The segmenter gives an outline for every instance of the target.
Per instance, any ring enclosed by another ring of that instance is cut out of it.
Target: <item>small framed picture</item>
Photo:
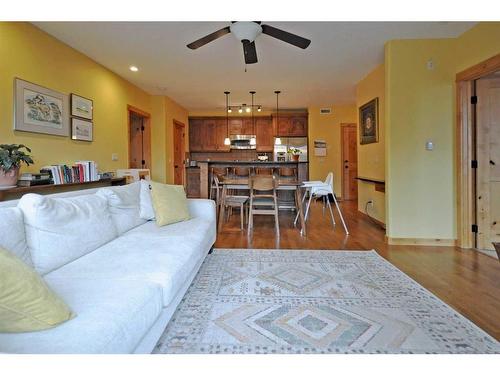
[[[378,98],[376,98],[365,104],[359,108],[359,116],[360,138],[360,145],[378,142]]]
[[[93,102],[91,99],[85,98],[76,94],[72,93],[71,96],[71,116],[73,116],[91,120],[93,119]]]
[[[75,140],[93,142],[93,124],[92,122],[79,119],[73,117],[71,122],[72,134],[72,139]]]

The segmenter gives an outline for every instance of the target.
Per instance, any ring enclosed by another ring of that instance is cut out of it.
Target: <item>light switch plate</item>
[[[111,160],[114,161],[118,161],[118,154],[116,153],[112,153]]]

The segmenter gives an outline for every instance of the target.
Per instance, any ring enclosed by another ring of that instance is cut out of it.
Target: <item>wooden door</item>
[[[189,119],[189,148],[190,152],[198,152],[203,151],[203,141],[202,137],[203,127],[203,120],[199,119]]]
[[[185,168],[184,164],[185,152],[185,125],[175,120],[174,119],[173,134],[173,146],[174,154],[173,159],[174,163],[174,185],[184,185],[184,174]]]
[[[357,175],[357,129],[356,124],[341,124],[341,144],[342,166],[343,170],[342,175],[342,200],[353,200],[357,199],[358,184],[356,179]]]
[[[256,150],[262,152],[273,152],[274,148],[273,126],[271,118],[258,118],[255,120],[256,140]]]
[[[138,169],[151,169],[151,140],[150,115],[136,108],[129,106],[128,109],[129,155],[129,168]]]
[[[478,165],[476,179],[476,212],[478,229],[477,238],[477,248],[487,250],[494,250],[493,242],[500,242],[500,78],[483,78],[476,81],[477,95],[476,120],[476,152]]]

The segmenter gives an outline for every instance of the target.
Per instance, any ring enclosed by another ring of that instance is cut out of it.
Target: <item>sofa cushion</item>
[[[151,194],[155,215],[156,222],[158,226],[162,226],[187,220],[190,218],[188,203],[183,185],[168,185],[155,182],[151,182]]]
[[[152,202],[151,193],[151,185],[150,181],[146,180],[141,180],[140,183],[141,184],[140,191],[140,218],[147,220],[155,220],[155,214]]]
[[[39,274],[31,267],[26,264],[18,257],[0,246],[0,332],[25,332],[43,330],[52,328],[70,319],[74,316],[64,301],[51,290]]]
[[[90,252],[117,237],[117,232],[108,209],[107,200],[94,194],[65,198],[52,198],[35,194],[28,194],[23,196],[19,202],[19,207],[23,212],[28,246],[35,269],[41,274],[45,274]]]
[[[17,353],[132,353],[139,342],[148,331],[160,315],[162,307],[161,289],[157,285],[145,282],[107,280],[106,284],[101,281],[88,278],[74,279],[70,281],[59,278],[52,278],[49,274],[45,278],[50,287],[63,298],[77,315],[74,319],[70,320],[55,328],[45,331],[11,334],[0,334],[0,352]]]
[[[100,189],[96,194],[103,197],[108,201],[109,209],[119,235],[146,222],[146,220],[140,218],[140,182],[134,182],[134,183],[127,185]]]
[[[199,262],[204,258],[215,240],[213,222],[199,218],[158,228],[154,222],[148,222],[128,232],[93,252],[51,273],[51,278],[59,278],[68,280],[72,278],[86,277],[98,280],[132,280],[152,282],[161,286],[163,291],[163,305],[167,306],[190,276]]]
[[[27,245],[26,238],[23,215],[22,211],[16,207],[11,207],[7,208],[0,208],[0,246],[8,250],[22,260],[23,262],[32,267],[33,266],[30,253]]]

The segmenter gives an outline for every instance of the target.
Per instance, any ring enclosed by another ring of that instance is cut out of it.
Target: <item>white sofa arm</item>
[[[216,220],[216,206],[214,200],[204,199],[188,199],[188,204],[191,217],[201,217],[208,220],[215,222]]]

